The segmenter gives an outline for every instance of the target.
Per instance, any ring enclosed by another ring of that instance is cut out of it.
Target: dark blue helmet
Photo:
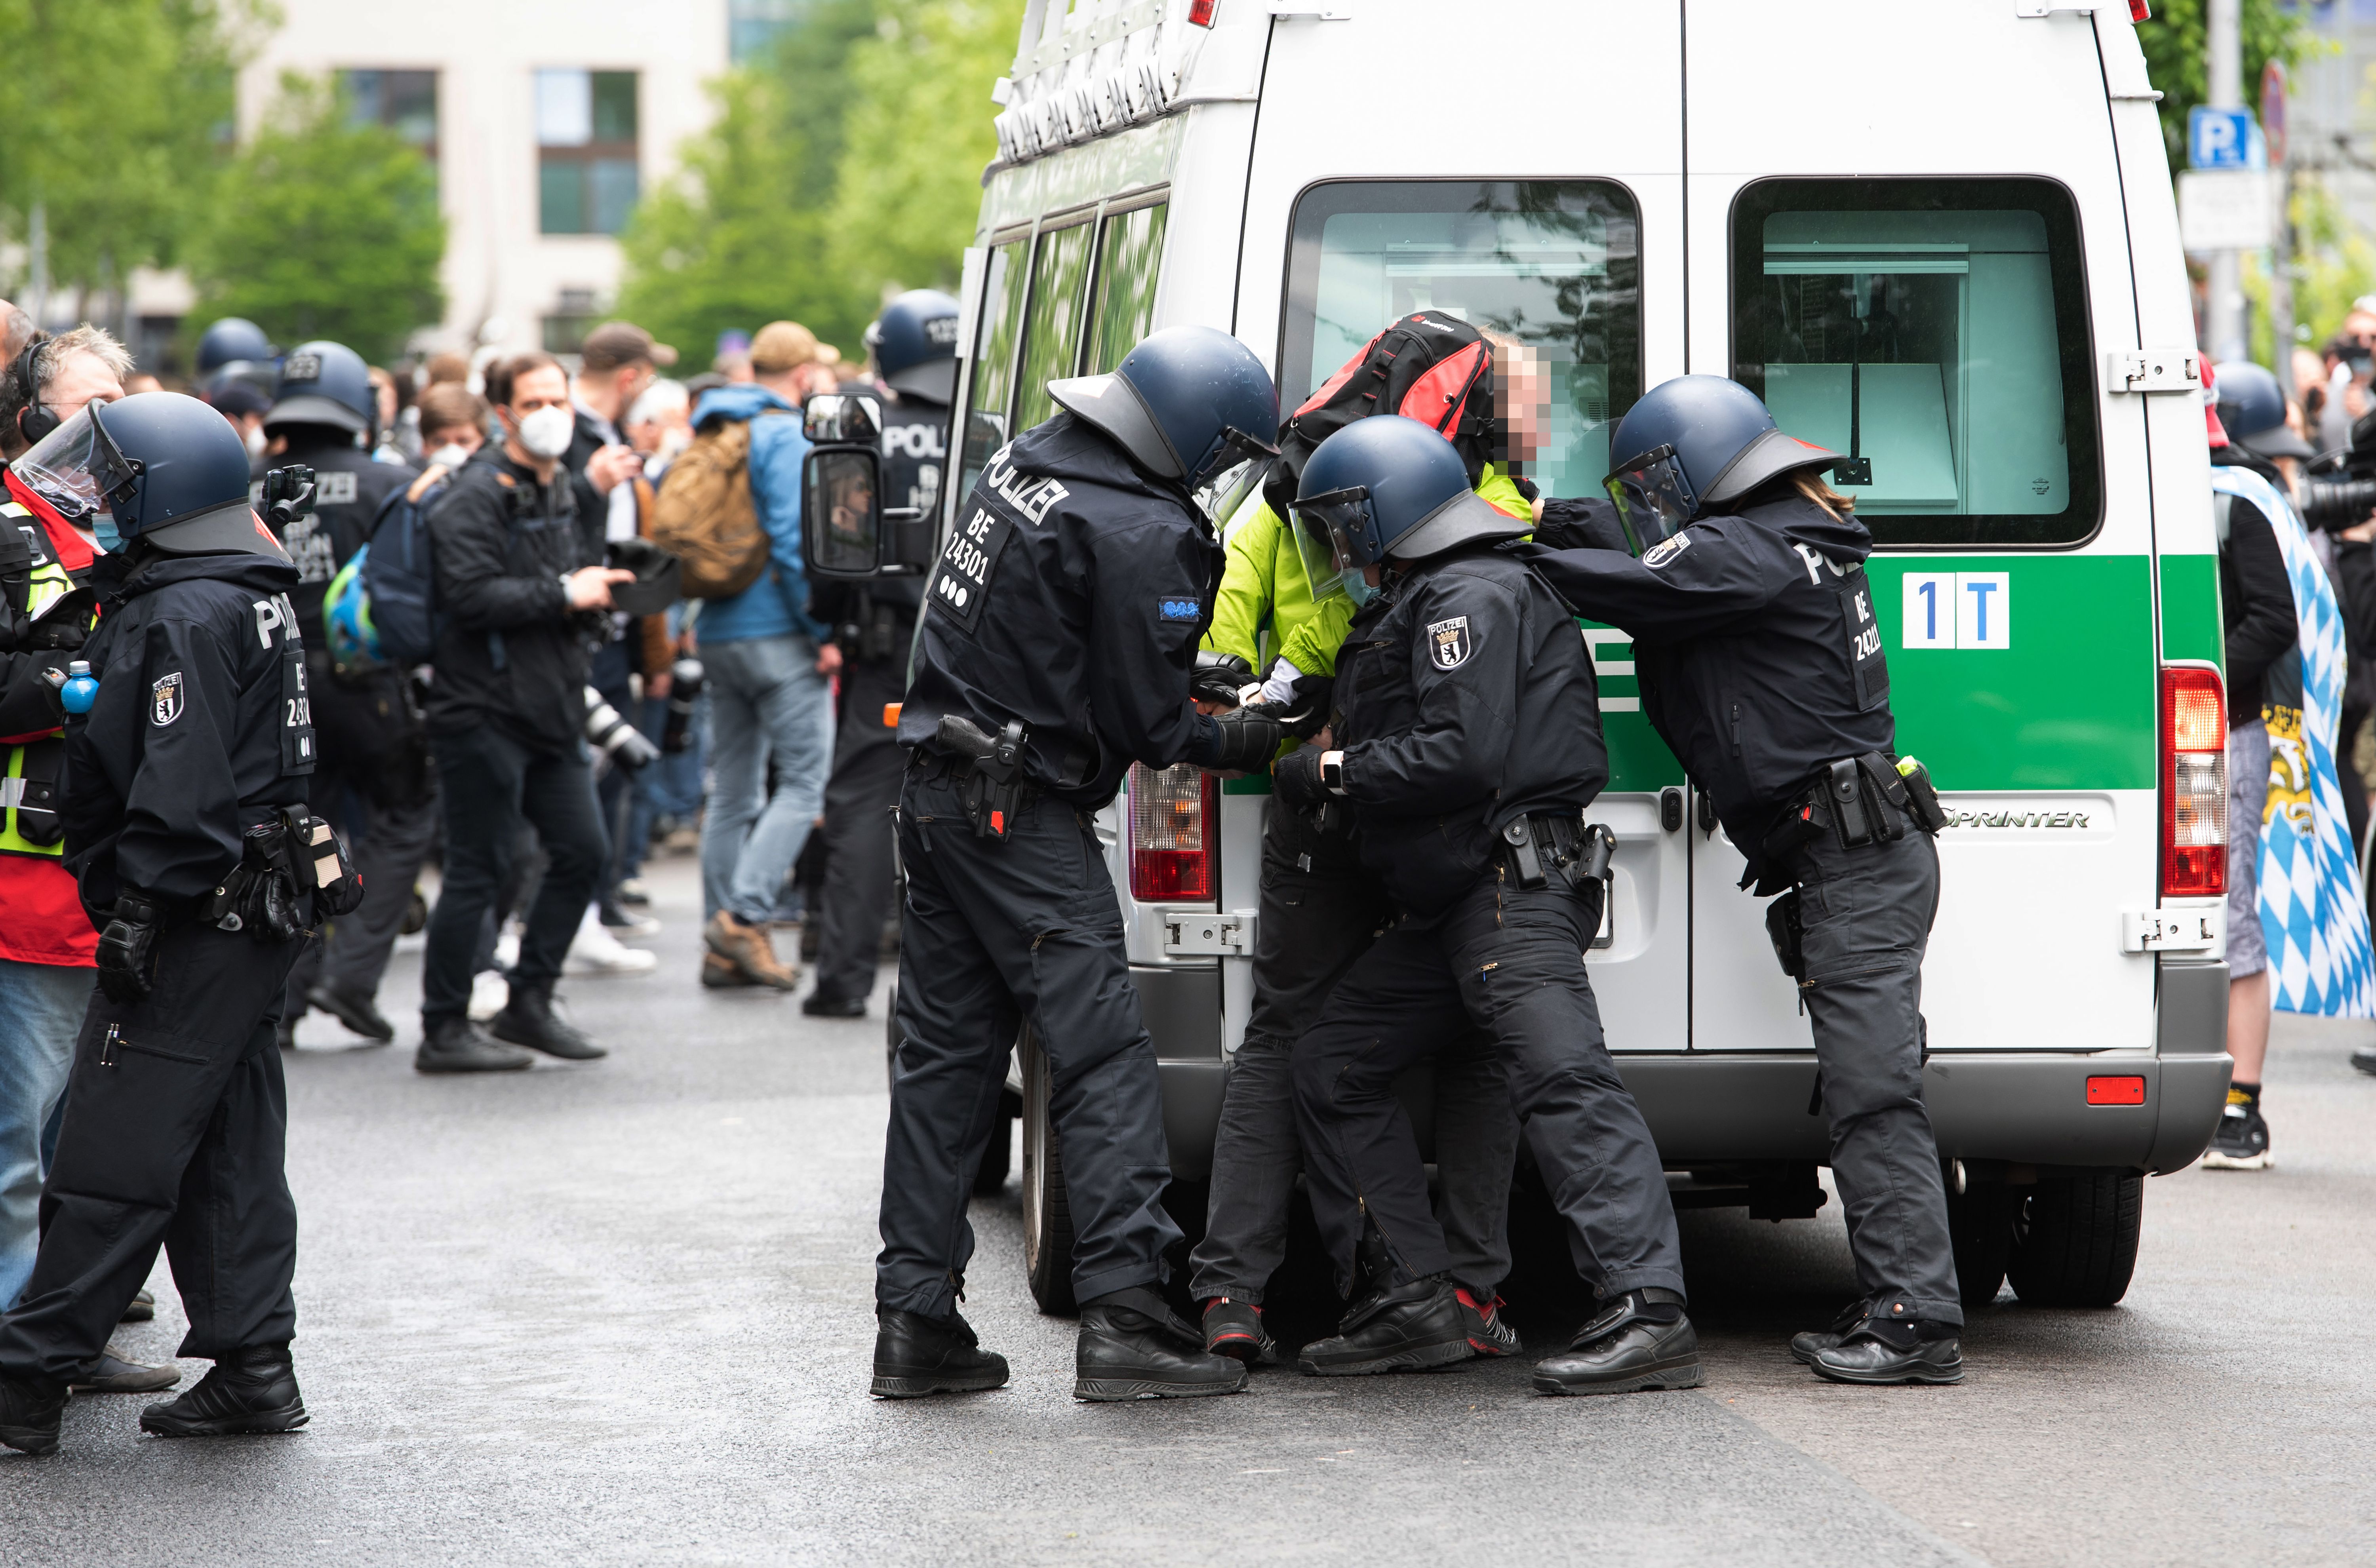
[[[896,392],[945,405],[953,400],[957,364],[956,356],[960,304],[954,297],[933,290],[916,290],[901,293],[885,305],[880,317],[866,329],[865,342],[874,355],[878,374]]]
[[[244,318],[226,317],[212,323],[202,335],[196,349],[196,368],[201,377],[233,361],[270,361],[276,350],[261,328]]]
[[[2264,367],[2251,362],[2227,362],[2215,365],[2213,385],[2216,412],[2230,439],[2259,457],[2308,458],[2316,455],[2312,446],[2287,425],[2287,400],[2276,377]]]
[[[273,405],[264,423],[268,432],[282,424],[303,423],[335,426],[368,437],[376,424],[377,398],[363,360],[350,349],[336,342],[318,340],[300,345],[285,357]]]
[[[1515,538],[1531,530],[1533,521],[1506,514],[1473,493],[1460,452],[1434,428],[1416,419],[1383,413],[1354,421],[1323,441],[1305,464],[1295,505],[1300,524],[1295,540],[1316,598],[1340,588],[1359,604],[1370,596],[1363,569],[1390,556],[1417,561],[1478,540]]]
[[[1829,467],[1842,456],[1780,433],[1764,402],[1741,385],[1725,377],[1697,374],[1672,378],[1649,391],[1622,418],[1610,448],[1617,460],[1605,481],[1632,547],[1637,555],[1697,518],[1745,495],[1780,474],[1801,469]]]
[[[1277,387],[1253,351],[1231,336],[1210,327],[1188,325],[1158,331],[1138,343],[1112,374],[1051,381],[1047,390],[1055,402],[1111,437],[1138,467],[1159,478],[1180,481],[1190,491],[1197,490],[1240,460],[1277,455],[1269,436],[1278,423]]]
[[[251,552],[287,556],[250,507],[249,458],[240,436],[221,415],[196,398],[157,391],[109,402],[92,402],[36,445],[12,466],[20,480],[68,519],[82,520],[108,511],[122,541],[146,539],[159,548],[182,553]]]

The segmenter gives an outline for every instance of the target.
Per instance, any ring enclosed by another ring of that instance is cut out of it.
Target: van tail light
[[[1190,25],[1209,29],[1213,24],[1218,0],[1192,0],[1186,18]],[[2141,4],[2143,0],[2132,0],[2132,4]]]
[[[2204,668],[2169,667],[2161,671],[2161,890],[2163,897],[2209,897],[2226,893],[2227,836],[2227,715],[2223,683],[2217,672]]]
[[[2152,19],[2152,14],[2149,0],[2130,0],[2130,11],[2132,23],[2143,23]]]
[[[1218,838],[1218,783],[1213,776],[1187,764],[1158,771],[1135,763],[1129,776],[1131,896],[1139,902],[1199,901],[1216,898]]]

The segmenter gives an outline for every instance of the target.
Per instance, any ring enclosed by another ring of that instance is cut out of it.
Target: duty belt
[[[1522,888],[1540,888],[1555,875],[1571,887],[1606,876],[1614,847],[1614,835],[1604,825],[1583,825],[1579,813],[1534,813],[1512,821],[1502,830],[1502,857]]]
[[[1924,833],[1934,834],[1945,824],[1936,792],[1922,764],[1877,751],[1828,763],[1814,781],[1790,802],[1777,825],[1768,833],[1762,847],[1766,860],[1776,861],[1828,831],[1844,849],[1901,839],[1907,823]]]
[[[1040,790],[1021,778],[1022,752],[1026,732],[1019,720],[1011,720],[995,738],[959,715],[945,715],[940,719],[933,741],[917,748],[909,766],[933,779],[957,779],[964,806],[978,837],[1004,838],[1020,813],[1039,798]]]

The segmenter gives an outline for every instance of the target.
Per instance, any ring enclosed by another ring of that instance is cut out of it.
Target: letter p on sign
[[[2010,573],[1959,573],[1911,572],[1903,578],[1902,647],[1908,649],[2001,650],[2010,648]]]

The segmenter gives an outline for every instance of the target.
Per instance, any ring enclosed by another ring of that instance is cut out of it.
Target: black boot
[[[1819,1349],[1809,1363],[1819,1377],[1837,1383],[1866,1384],[1954,1384],[1964,1377],[1957,1325],[1926,1320],[1890,1322],[1866,1317],[1833,1346]]]
[[[396,1037],[395,1028],[376,1007],[374,998],[369,995],[357,995],[325,982],[312,987],[306,997],[311,1007],[330,1014],[354,1033],[381,1043],[392,1042]]]
[[[53,1452],[58,1444],[62,1411],[69,1394],[65,1385],[0,1375],[0,1444],[37,1456]]]
[[[591,1060],[605,1057],[608,1051],[556,1015],[551,1007],[551,980],[532,982],[515,979],[510,982],[507,1004],[490,1023],[489,1029],[497,1039],[533,1048],[551,1055],[570,1060]]]
[[[955,1313],[944,1322],[898,1309],[878,1309],[878,1336],[874,1355],[871,1394],[888,1398],[910,1398],[933,1394],[985,1391],[1003,1387],[1009,1376],[1004,1357],[980,1349],[973,1329]]]
[[[1206,1302],[1201,1320],[1206,1349],[1215,1354],[1228,1356],[1247,1364],[1275,1364],[1278,1359],[1277,1347],[1266,1330],[1261,1306],[1220,1296]]]
[[[1356,1302],[1339,1324],[1339,1335],[1305,1345],[1298,1357],[1298,1369],[1309,1376],[1361,1375],[1442,1367],[1466,1360],[1474,1353],[1455,1286],[1448,1280],[1426,1279],[1384,1285]]]
[[[1533,1384],[1538,1392],[1552,1395],[1588,1395],[1698,1387],[1704,1381],[1695,1332],[1681,1311],[1682,1298],[1675,1292],[1647,1287],[1622,1294],[1577,1332],[1567,1351],[1537,1363]]]
[[[156,1435],[176,1437],[289,1432],[306,1424],[309,1417],[303,1406],[286,1343],[245,1348],[218,1361],[196,1387],[173,1401],[147,1406],[140,1419],[141,1430]]]
[[[127,1305],[119,1321],[123,1323],[134,1323],[152,1321],[155,1315],[155,1296],[149,1289],[145,1287],[137,1291],[131,1302]]]
[[[1800,1363],[1812,1365],[1819,1353],[1835,1347],[1869,1314],[1871,1305],[1871,1299],[1859,1299],[1842,1309],[1826,1330],[1802,1332],[1794,1336],[1790,1342],[1791,1354]]]
[[[1081,1303],[1075,1398],[1106,1403],[1145,1397],[1187,1397],[1237,1393],[1244,1387],[1248,1371],[1236,1360],[1206,1352],[1203,1335],[1172,1313],[1154,1288],[1137,1287],[1104,1295]]]
[[[867,1003],[864,997],[845,996],[820,987],[802,1002],[802,1011],[805,1016],[838,1018],[861,1018],[866,1016]]]
[[[467,1017],[444,1019],[429,1027],[416,1054],[415,1070],[424,1074],[451,1074],[512,1071],[531,1067],[534,1059],[530,1052],[492,1039]]]

